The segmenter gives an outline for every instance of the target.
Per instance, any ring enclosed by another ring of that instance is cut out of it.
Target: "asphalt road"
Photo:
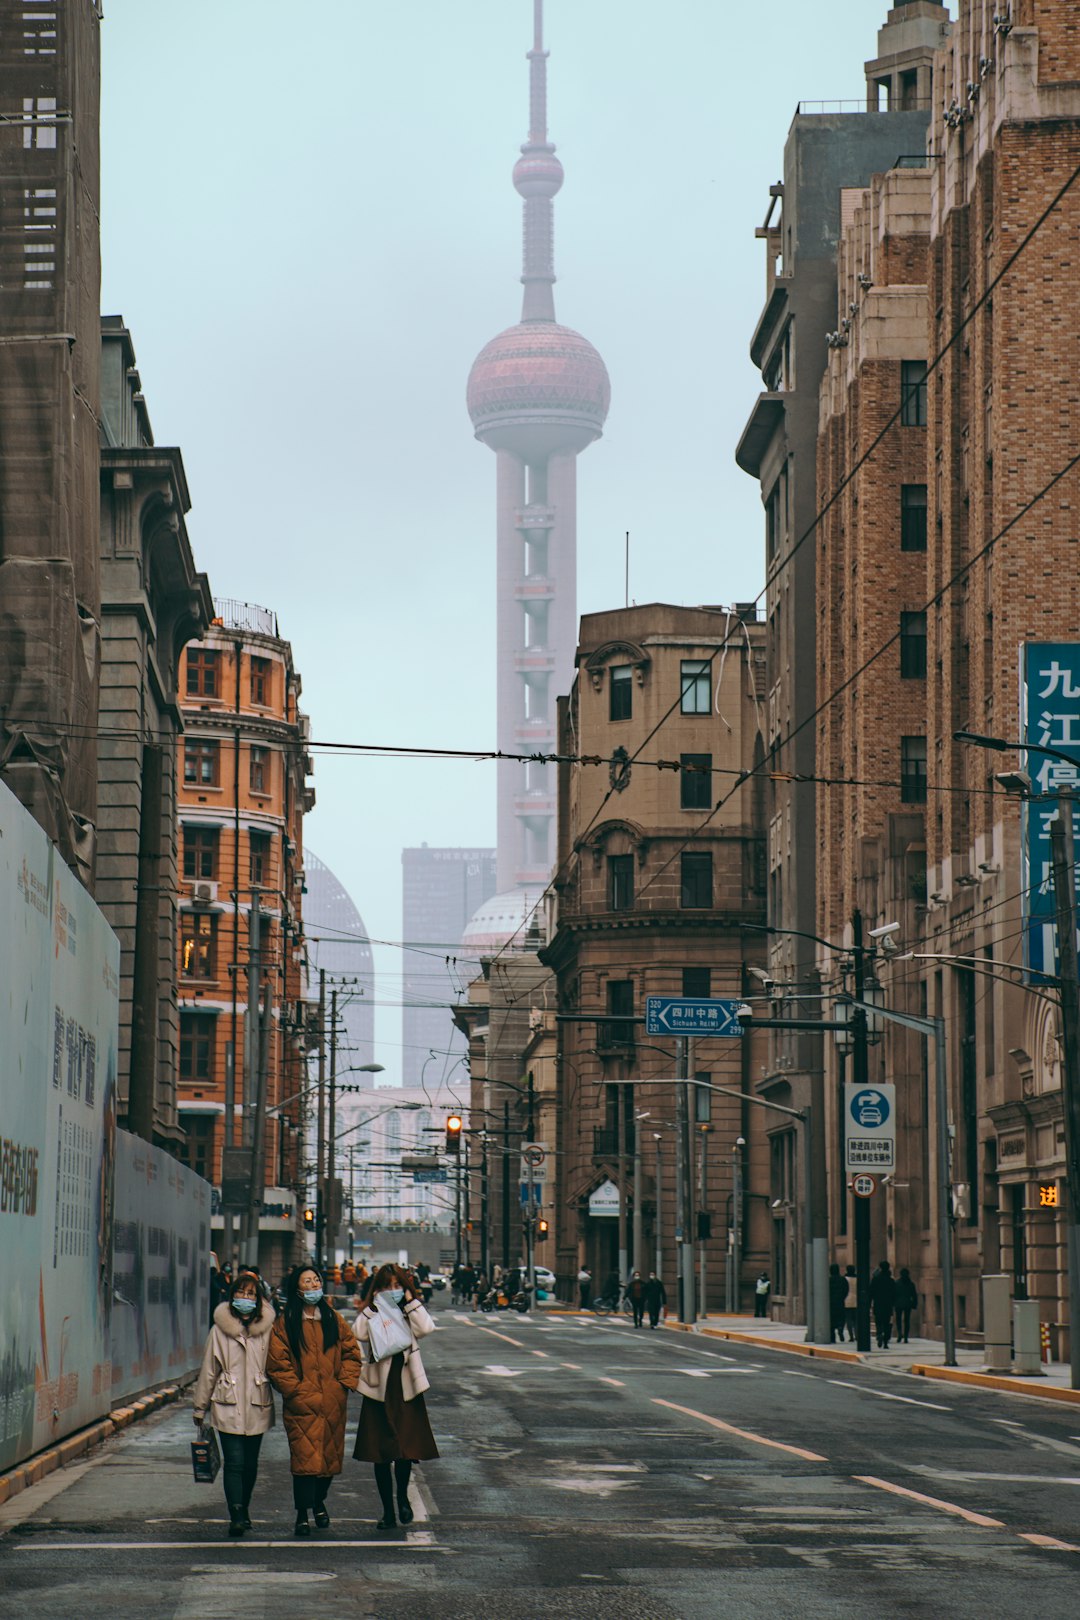
[[[219,1486],[194,1486],[188,1459],[190,1408],[170,1408],[121,1434],[90,1461],[62,1471],[0,1509],[0,1615],[32,1620],[292,1620],[311,1614],[461,1620],[578,1617],[582,1620],[783,1620],[1038,1616],[1042,1620],[1072,1620],[1080,1611],[1080,1409],[724,1343],[580,1316],[471,1316],[446,1304],[424,1355],[433,1384],[428,1406],[443,1456],[415,1473],[416,1520],[408,1531],[377,1532],[378,1503],[368,1467],[348,1461],[330,1496],[332,1528],[307,1542],[294,1540],[285,1443],[279,1426],[268,1439],[248,1537],[228,1541]]]

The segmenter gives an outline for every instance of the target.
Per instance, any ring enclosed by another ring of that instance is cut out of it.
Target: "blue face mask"
[[[386,1290],[386,1294],[390,1301],[399,1306],[404,1296],[404,1289],[399,1287]]]
[[[309,1305],[317,1305],[323,1298],[323,1291],[320,1287],[319,1289],[305,1290],[302,1295],[304,1301]]]
[[[253,1299],[242,1297],[236,1297],[232,1302],[232,1307],[235,1311],[243,1316],[251,1315],[255,1311],[257,1302]]]

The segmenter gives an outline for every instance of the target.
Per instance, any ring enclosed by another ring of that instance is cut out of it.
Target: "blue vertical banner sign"
[[[1056,973],[1055,904],[1051,864],[1050,825],[1057,812],[1054,797],[1059,786],[1068,785],[1080,796],[1080,642],[1027,642],[1022,648],[1021,715],[1021,741],[1059,750],[1076,759],[1074,764],[1035,753],[1027,754],[1024,763],[1038,798],[1023,807],[1023,909],[1027,968],[1033,976]],[[1080,836],[1080,804],[1074,810],[1074,834]]]

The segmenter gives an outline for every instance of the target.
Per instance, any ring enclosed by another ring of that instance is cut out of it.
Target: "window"
[[[184,760],[184,783],[199,786],[218,786],[220,779],[220,747],[219,742],[201,739],[189,739],[185,741]]]
[[[682,809],[707,810],[712,807],[712,754],[684,753],[680,755],[680,804]]]
[[[219,839],[219,829],[202,827],[186,824],[183,828],[183,873],[185,878],[196,880],[215,879],[217,875]]]
[[[250,877],[251,883],[259,887],[268,886],[270,881],[271,851],[271,835],[264,833],[251,831],[249,835]]]
[[[914,426],[925,426],[927,421],[927,385],[926,380],[927,368],[924,360],[901,361],[901,425]]]
[[[634,1025],[624,1020],[632,1019],[634,1012],[634,986],[632,980],[608,980],[606,987],[607,1012],[614,1019],[621,1020],[600,1026],[600,1044],[602,1048],[633,1046],[634,1041]]]
[[[927,618],[925,612],[901,612],[900,617],[900,674],[902,678],[925,678],[927,665]]]
[[[711,664],[709,660],[682,660],[681,665],[681,713],[706,714],[711,713]]]
[[[711,996],[711,968],[696,966],[682,969],[682,996],[686,998],[707,999]]]
[[[632,714],[632,670],[630,666],[613,666],[610,670],[609,719],[613,721],[630,719]]]
[[[681,908],[686,909],[706,909],[712,906],[712,852],[684,852],[680,855],[681,873]]]
[[[608,857],[608,903],[611,910],[629,909],[633,906],[634,894],[634,879],[633,864],[634,858],[631,853]]]
[[[696,1123],[707,1123],[711,1121],[711,1104],[712,1092],[706,1088],[711,1082],[712,1078],[709,1072],[701,1071],[695,1073],[694,1078],[699,1084],[694,1086],[694,1118]]]
[[[901,485],[901,550],[907,552],[925,552],[927,548],[927,486],[923,484]]]
[[[266,658],[252,656],[251,661],[251,700],[253,705],[266,706],[270,703],[271,677],[271,661]]]
[[[219,695],[219,653],[215,650],[195,647],[188,650],[187,657],[186,690],[188,696],[215,697]]]
[[[200,1014],[182,1014],[180,1022],[180,1044],[179,1077],[182,1081],[210,1081],[213,1076],[213,1052],[215,1019],[212,1015]]]
[[[250,749],[249,766],[249,784],[251,792],[258,794],[266,794],[269,790],[269,751],[265,748],[252,745]]]
[[[186,1139],[180,1149],[180,1157],[183,1163],[205,1180],[211,1180],[214,1133],[214,1116],[185,1114]]]
[[[185,911],[181,915],[181,972],[184,977],[210,979],[214,974],[217,917],[214,913]]]
[[[925,804],[927,796],[927,744],[925,736],[901,736],[901,802],[911,804]]]

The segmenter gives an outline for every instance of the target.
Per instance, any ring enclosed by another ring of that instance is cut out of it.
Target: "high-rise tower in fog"
[[[543,0],[534,0],[534,42],[530,52],[530,133],[512,173],[514,186],[524,200],[523,308],[520,322],[500,333],[479,354],[468,377],[467,402],[476,437],[497,454],[497,738],[500,751],[554,753],[556,694],[570,689],[576,640],[576,459],[601,434],[610,399],[609,377],[599,353],[582,335],[556,321],[554,304],[553,201],[563,182],[563,168],[547,135],[547,53],[543,47]],[[501,892],[546,884],[554,858],[555,802],[554,765],[500,761],[498,768],[498,885]]]

